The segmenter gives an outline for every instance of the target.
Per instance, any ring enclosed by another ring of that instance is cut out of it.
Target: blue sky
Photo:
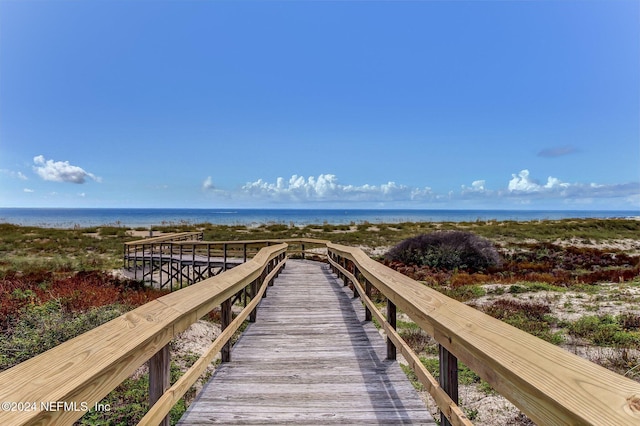
[[[640,209],[640,2],[636,1],[149,1],[62,1],[0,0],[0,207],[152,207],[223,208],[230,207],[622,209]]]

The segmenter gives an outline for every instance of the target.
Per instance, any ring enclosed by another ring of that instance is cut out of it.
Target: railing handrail
[[[167,344],[179,333],[261,276],[272,261],[286,252],[287,244],[280,244],[264,248],[252,259],[224,273],[159,298],[13,367],[0,373],[0,402],[32,402],[38,404],[35,410],[13,411],[0,410],[0,424],[31,424],[72,423],[84,414],[83,407],[92,407]],[[69,402],[70,406],[78,409],[61,409],[57,411],[45,411],[40,409],[40,402]]]
[[[640,424],[640,383],[615,373],[452,299],[373,260],[360,249],[313,239],[288,239],[292,242],[326,245],[329,254],[348,260],[358,271],[357,275],[363,277],[444,347],[536,422],[542,424]],[[101,399],[169,342],[176,335],[261,275],[273,259],[287,251],[287,244],[282,243],[264,248],[252,259],[226,272],[152,301],[109,322],[10,369],[0,373],[0,401],[18,402],[37,401],[82,401],[91,405]],[[70,410],[8,412],[0,410],[0,424],[49,423],[53,421],[72,422],[84,413]]]
[[[150,237],[132,241],[124,242],[125,245],[145,245],[153,243],[164,242],[169,242],[173,241],[176,242],[192,237],[202,238],[204,232],[200,231],[191,231],[187,232],[173,233],[157,236],[158,237]]]
[[[224,244],[231,245],[237,245],[250,244],[259,245],[269,243],[277,244],[282,243],[303,243],[313,244],[321,246],[325,245],[331,241],[326,240],[307,238],[264,239],[242,240],[191,240],[187,241],[181,240],[174,240],[171,236],[167,235],[168,236],[163,236],[148,238],[132,241],[128,241],[123,244],[130,246],[133,245],[147,245],[164,242],[179,245],[220,245]]]
[[[437,341],[537,423],[548,425],[587,424],[599,425],[606,424],[624,425],[640,423],[640,384],[507,324],[453,299],[375,261],[358,248],[328,243],[328,251],[352,262],[360,274]]]

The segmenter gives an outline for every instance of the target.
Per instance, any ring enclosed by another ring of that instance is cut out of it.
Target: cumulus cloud
[[[530,177],[530,171],[525,169],[516,174],[512,174],[512,178],[508,184],[508,191],[513,192],[532,193],[550,190],[567,189],[570,185],[561,181],[557,178],[549,176],[545,185],[538,184],[538,181]]]
[[[235,190],[228,190],[217,187],[210,176],[203,181],[202,189],[212,196],[239,202],[260,202],[290,205],[309,203],[322,203],[335,204],[358,202],[380,206],[401,205],[429,206],[472,201],[487,205],[504,205],[504,203],[531,204],[537,201],[560,200],[564,203],[577,203],[616,198],[628,204],[636,204],[640,193],[640,183],[605,185],[593,183],[569,183],[553,176],[540,180],[534,178],[527,168],[513,175],[496,189],[490,189],[485,179],[474,180],[469,186],[463,184],[458,191],[437,192],[428,187],[414,187],[390,181],[382,184],[366,184],[358,185],[341,183],[336,175],[330,173],[306,177],[295,174],[289,178],[279,177],[272,181],[261,178],[243,185]]]
[[[466,185],[462,185],[462,194],[481,193],[486,193],[487,191],[486,186],[485,188],[486,182],[485,180],[476,180],[472,182],[471,187],[467,187]]]
[[[24,188],[23,192],[28,193],[34,193],[35,191],[31,189],[27,188]]]
[[[247,183],[240,189],[246,196],[284,202],[307,201],[365,201],[374,202],[419,200],[429,198],[432,194],[430,187],[420,188],[413,188],[390,181],[379,185],[366,184],[362,185],[342,185],[334,174],[320,174],[318,177],[312,176],[306,177],[295,175],[291,176],[288,180],[282,177],[278,177],[275,182],[268,182],[262,179]]]
[[[86,171],[80,167],[72,165],[67,161],[62,161],[46,160],[41,154],[33,158],[34,164],[35,164],[34,169],[41,178],[48,181],[75,183],[76,184],[83,184],[89,178],[100,183],[101,179],[93,174]]]
[[[548,148],[542,150],[538,152],[538,157],[551,158],[558,157],[573,154],[578,152],[578,149],[570,145],[566,145],[564,146]]]
[[[559,178],[549,176],[545,184],[541,184],[535,179],[531,177],[529,170],[526,169],[517,174],[512,174],[512,178],[508,184],[509,195],[520,196],[534,196],[550,198],[561,198],[577,200],[583,199],[596,198],[604,199],[609,198],[623,198],[632,197],[640,192],[640,182],[620,184],[575,183],[562,182]]]

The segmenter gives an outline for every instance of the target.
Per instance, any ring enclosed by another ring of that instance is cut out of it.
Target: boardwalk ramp
[[[228,424],[412,424],[435,425],[431,415],[396,361],[386,360],[386,342],[372,323],[364,321],[364,310],[360,302],[331,272],[325,264],[309,261],[289,260],[286,267],[259,306],[257,322],[251,324],[233,348],[231,362],[222,364],[180,421],[179,425]]]

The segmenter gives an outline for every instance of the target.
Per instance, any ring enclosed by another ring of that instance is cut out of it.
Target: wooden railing
[[[535,422],[542,425],[565,425],[569,424],[616,425],[640,424],[640,383],[628,379],[517,329],[423,285],[371,259],[360,249],[306,238],[264,247],[250,260],[231,270],[155,300],[16,366],[0,374],[0,402],[17,404],[5,406],[16,410],[0,410],[0,424],[70,424],[84,414],[83,407],[92,407],[145,362],[149,360],[151,408],[140,424],[165,423],[170,409],[194,382],[217,353],[222,352],[223,362],[230,359],[229,339],[245,319],[255,320],[256,307],[267,287],[284,265],[288,248],[299,246],[302,254],[309,245],[326,247],[329,262],[335,270],[365,303],[367,319],[376,318],[388,336],[388,358],[394,358],[399,350],[421,382],[434,398],[443,414],[443,424],[471,425],[457,404],[457,364],[459,359],[519,408]],[[206,352],[172,387],[168,385],[168,343],[178,334],[217,306],[221,306],[223,331]],[[400,309],[441,345],[441,380],[437,382],[395,330],[396,309]],[[231,317],[231,298],[248,287],[252,296],[251,302],[232,322]],[[373,286],[387,299],[387,314],[382,315],[368,297]],[[41,409],[49,402],[58,403],[51,409]]]
[[[388,355],[394,358],[396,349],[400,350],[421,382],[434,398],[446,420],[455,425],[471,424],[454,402],[457,397],[457,360],[461,361],[485,380],[497,391],[512,402],[536,423],[542,425],[623,425],[640,424],[640,383],[617,374],[485,314],[423,285],[371,259],[360,249],[329,243],[328,248],[330,263],[345,281],[353,285],[367,307],[367,317],[373,312],[388,336]],[[400,309],[440,344],[440,384],[435,380],[395,330],[396,308]],[[370,292],[372,285],[387,298],[387,318],[382,316],[367,296]]]
[[[221,351],[223,362],[230,359],[230,338],[246,318],[255,321],[255,309],[266,288],[285,264],[287,244],[278,244],[261,250],[253,259],[231,270],[155,300],[131,311],[111,321],[24,362],[0,374],[0,403],[4,403],[0,412],[0,425],[42,424],[69,424],[78,419],[137,369],[141,365],[149,359],[151,409],[141,424],[166,423],[169,410],[195,381],[215,355]],[[169,388],[169,342],[177,335],[217,306],[221,306],[223,331],[206,352],[174,385]],[[231,298],[247,287],[251,288],[252,301],[232,322],[231,317]]]
[[[325,250],[320,256],[326,256],[326,241],[310,239],[286,239],[202,241],[202,233],[179,233],[133,241],[124,243],[123,260],[123,269],[132,272],[132,279],[151,283],[155,282],[160,288],[179,289],[224,271],[245,262],[254,256],[263,247],[286,242],[289,246],[287,252],[293,256],[297,255],[303,258],[310,255],[318,255],[317,248],[321,247]]]

